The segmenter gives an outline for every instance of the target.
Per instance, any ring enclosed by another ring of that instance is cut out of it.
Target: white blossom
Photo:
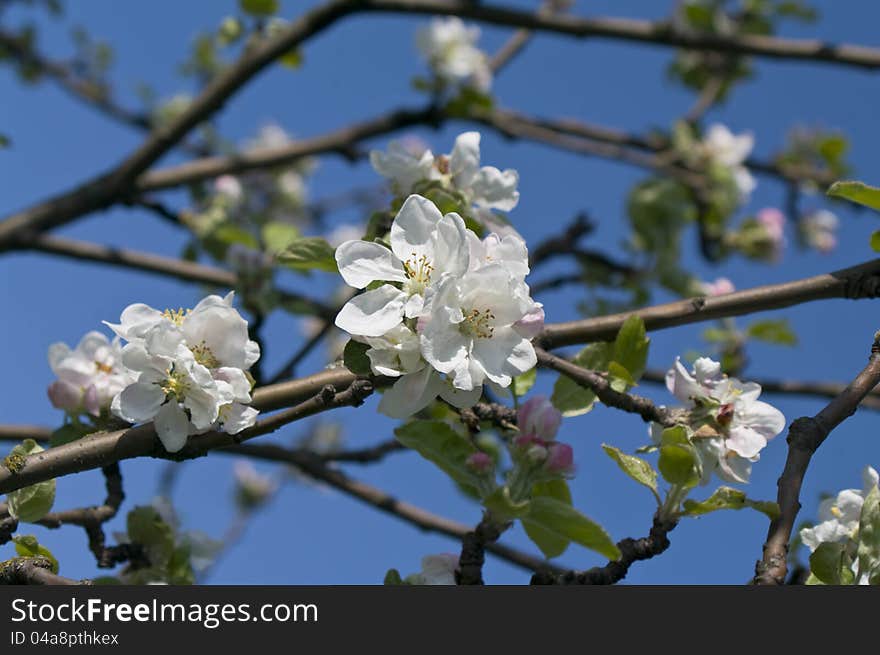
[[[159,311],[143,304],[132,304],[124,310],[119,324],[106,324],[128,342],[122,352],[123,363],[138,376],[136,381],[125,388],[113,399],[111,409],[118,416],[132,423],[153,421],[158,436],[168,452],[176,452],[184,446],[189,435],[215,428],[234,434],[254,424],[258,412],[250,407],[252,380],[246,372],[260,356],[259,346],[248,337],[247,323],[232,306],[233,296],[232,292],[224,298],[212,295],[204,299],[191,310]]]
[[[420,29],[417,34],[417,48],[427,60],[437,77],[449,84],[464,84],[485,93],[489,90],[492,80],[492,74],[487,56],[476,45],[480,35],[480,29],[475,26],[467,26],[458,17],[434,18],[430,24]]]
[[[693,369],[690,373],[678,359],[666,375],[666,385],[670,392],[691,410],[692,427],[695,431],[694,443],[703,459],[704,480],[706,484],[713,470],[724,480],[743,483],[748,481],[752,463],[758,461],[760,452],[768,442],[785,428],[785,418],[779,410],[758,399],[762,389],[758,383],[741,381],[722,374],[720,363],[704,357],[696,360]],[[659,429],[652,426],[652,434],[657,438]]]
[[[407,582],[414,585],[456,585],[456,579],[455,574],[459,567],[459,556],[451,553],[443,553],[435,555],[429,555],[422,558],[420,572],[407,577]]]
[[[754,146],[754,136],[750,131],[737,135],[733,134],[724,124],[713,124],[707,130],[700,145],[701,153],[712,162],[729,169],[733,177],[742,200],[747,199],[757,185],[756,181],[744,164]]]
[[[840,492],[834,497],[828,498],[822,501],[819,507],[818,516],[820,522],[813,527],[803,528],[800,532],[801,542],[813,552],[822,542],[845,542],[853,538],[858,529],[862,508],[865,498],[872,489],[878,486],[878,471],[867,465],[862,472],[863,484],[863,489],[846,489]]]
[[[825,209],[819,209],[807,213],[800,220],[799,227],[805,243],[809,246],[821,252],[826,253],[834,250],[837,244],[836,232],[839,225],[839,219],[834,213]]]
[[[47,392],[53,406],[71,413],[87,412],[98,417],[103,410],[109,409],[113,397],[134,380],[134,374],[122,364],[122,347],[118,337],[111,342],[103,333],[92,331],[84,336],[73,351],[64,343],[51,344],[48,353],[49,364],[58,379],[51,384]]]
[[[416,151],[405,141],[392,140],[388,146],[387,152],[376,150],[370,151],[370,162],[375,171],[382,176],[390,180],[395,191],[401,195],[409,194],[415,184],[423,180],[434,179],[440,175],[434,165],[435,161],[433,153],[426,149],[420,152]]]
[[[385,282],[381,286],[357,295],[342,308],[335,320],[337,326],[350,334],[368,337],[379,337],[400,324],[404,318],[414,318],[420,315],[427,295],[445,275],[459,275],[468,268],[468,255],[465,226],[461,217],[454,213],[443,216],[432,202],[418,195],[411,195],[404,203],[391,225],[390,249],[378,243],[362,241],[347,241],[336,249],[336,260],[342,277],[350,286],[362,289],[374,282]]]

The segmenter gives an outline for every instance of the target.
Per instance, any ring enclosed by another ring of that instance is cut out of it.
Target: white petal
[[[252,407],[236,402],[224,407],[221,412],[221,416],[223,424],[223,431],[229,434],[236,434],[254,425],[259,412]]]
[[[469,262],[468,231],[462,218],[456,213],[450,213],[440,219],[435,226],[436,231],[432,241],[433,257],[433,264],[436,270],[436,274],[446,274],[456,276],[462,275],[468,268]]]
[[[426,367],[421,371],[403,376],[397,380],[393,386],[384,393],[378,407],[380,412],[392,418],[401,419],[407,418],[424,408],[437,397],[443,384],[444,384],[430,368]]]
[[[358,335],[370,337],[378,337],[401,323],[406,295],[398,289],[390,285],[383,286],[356,296],[347,303],[340,311],[335,320],[336,326],[352,335]]]
[[[475,176],[470,185],[473,202],[480,207],[505,211],[510,211],[518,205],[519,194],[517,190],[518,180],[518,173],[514,170],[508,169],[503,172],[494,167],[487,166],[480,169]]]
[[[391,247],[394,254],[403,262],[426,255],[428,259],[433,260],[433,253],[429,245],[432,236],[442,215],[434,203],[426,198],[413,194],[406,199],[392,223],[390,234]]]
[[[765,438],[752,428],[745,426],[732,426],[726,442],[727,447],[744,458],[752,458],[758,455],[762,449],[766,446],[767,442]]]
[[[161,407],[155,419],[154,424],[157,435],[165,448],[169,452],[177,452],[184,447],[189,433],[190,423],[185,413],[176,401],[172,400]]]
[[[762,401],[735,403],[735,416],[732,426],[742,425],[750,428],[768,440],[773,438],[785,429],[786,423],[784,415],[776,408]]]
[[[468,356],[471,340],[460,332],[456,325],[447,323],[440,319],[431,321],[420,336],[422,354],[426,361],[437,370],[444,373],[450,373]]]
[[[453,150],[450,156],[450,169],[455,185],[461,189],[469,188],[474,177],[479,170],[480,158],[480,144],[481,136],[479,132],[472,131],[461,134],[456,138]]]
[[[156,384],[139,382],[126,387],[118,396],[119,416],[129,422],[136,423],[153,419],[165,399],[165,392]]]
[[[220,404],[226,404],[232,400],[231,388],[229,395],[220,400],[213,394],[208,391],[201,388],[187,390],[184,400],[184,405],[190,412],[191,421],[194,427],[199,430],[204,430],[209,428],[218,418]]]
[[[375,280],[404,282],[408,279],[401,262],[389,249],[377,243],[358,240],[344,242],[338,247],[335,254],[340,273],[348,285],[357,288],[364,288]]]

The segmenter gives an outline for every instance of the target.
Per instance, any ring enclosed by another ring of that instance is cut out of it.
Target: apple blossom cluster
[[[837,245],[837,238],[836,234],[839,224],[839,219],[834,213],[825,209],[816,209],[803,215],[798,223],[799,231],[803,242],[808,246],[820,252],[825,253],[831,252]]]
[[[490,89],[492,81],[492,72],[487,55],[476,46],[480,36],[480,29],[475,26],[467,26],[457,16],[446,18],[436,18],[417,32],[416,44],[419,51],[424,56],[435,75],[443,84],[454,87],[459,85],[472,88],[482,93],[487,93]]]
[[[260,358],[259,344],[249,339],[247,323],[232,306],[233,292],[224,298],[214,295],[206,297],[191,310],[157,310],[144,304],[131,304],[122,313],[119,325],[104,322],[121,338],[128,342],[121,352],[122,363],[134,377],[134,381],[123,388],[112,400],[111,409],[115,415],[131,423],[153,421],[158,436],[168,452],[176,452],[183,448],[189,435],[217,428],[233,435],[253,425],[258,412],[249,406],[253,381],[247,370]]]
[[[136,375],[122,364],[122,347],[118,337],[110,341],[105,334],[95,331],[85,334],[74,350],[64,343],[51,344],[48,351],[49,364],[57,379],[48,387],[48,395],[52,405],[75,417],[86,413],[97,418],[107,412],[114,397],[134,381]]]
[[[815,552],[822,543],[835,543],[844,544],[852,561],[852,571],[857,577],[853,580],[857,584],[869,584],[870,570],[859,570],[860,560],[858,556],[859,528],[866,499],[873,490],[877,490],[880,477],[876,469],[866,465],[862,473],[863,489],[844,489],[835,496],[822,500],[818,514],[820,522],[814,526],[802,528],[799,533],[801,541],[811,552]]]
[[[700,156],[710,163],[728,169],[732,176],[740,196],[740,201],[745,202],[754,190],[756,186],[756,181],[744,164],[754,146],[754,136],[749,132],[738,135],[733,134],[727,127],[721,124],[712,124],[706,131],[697,149]]]
[[[688,424],[693,432],[692,441],[701,459],[703,474],[702,484],[708,484],[713,471],[724,481],[744,483],[748,482],[752,463],[758,461],[760,452],[768,442],[785,428],[785,417],[778,409],[758,399],[762,389],[757,383],[741,381],[721,374],[721,364],[705,356],[696,360],[692,371],[688,371],[678,358],[666,375],[666,388],[689,409]],[[651,424],[651,434],[655,442],[659,443],[663,427],[657,424]]]
[[[357,341],[368,345],[366,352],[373,374],[399,378],[383,396],[379,407],[382,412],[395,418],[405,418],[425,407],[438,396],[457,407],[472,407],[479,399],[486,381],[507,388],[515,377],[536,366],[536,355],[530,340],[542,330],[544,316],[541,304],[532,300],[525,278],[529,271],[527,246],[518,236],[490,234],[481,240],[456,213],[443,214],[429,199],[413,194],[405,200],[390,227],[390,248],[378,242],[355,240],[344,242],[336,250],[336,262],[346,284],[365,291],[351,299],[336,316],[335,324]]]
[[[405,197],[412,193],[417,193],[425,186],[436,184],[460,196],[469,208],[473,215],[488,231],[504,236],[511,234],[519,236],[513,228],[493,211],[507,212],[515,208],[519,200],[518,184],[519,178],[517,171],[511,169],[501,170],[492,166],[480,166],[480,144],[481,136],[479,132],[465,132],[456,138],[452,152],[447,155],[434,155],[430,150],[410,141],[390,141],[387,152],[375,150],[370,153],[371,164],[377,173],[390,180],[393,191],[400,197]]]

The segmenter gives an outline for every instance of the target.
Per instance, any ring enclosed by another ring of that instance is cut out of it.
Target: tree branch
[[[868,364],[845,389],[815,416],[798,418],[790,426],[787,438],[788,452],[783,472],[778,481],[778,492],[777,501],[781,511],[779,517],[771,522],[763,551],[763,558],[756,563],[753,583],[761,585],[784,585],[787,569],[787,560],[789,541],[800,506],[799,496],[802,483],[813,454],[836,427],[855,412],[862,399],[874,389],[880,381],[880,332],[875,338]]]
[[[0,585],[88,585],[92,582],[84,580],[77,581],[54,574],[50,570],[52,565],[49,559],[41,556],[35,557],[16,557],[0,563]]]

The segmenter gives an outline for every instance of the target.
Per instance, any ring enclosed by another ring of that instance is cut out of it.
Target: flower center
[[[97,361],[94,362],[97,371],[110,375],[113,371],[113,367],[111,365]]]
[[[185,376],[182,372],[172,369],[166,379],[159,384],[166,395],[174,395],[178,400],[182,400],[189,388],[189,384]]]
[[[476,338],[481,338],[488,339],[494,337],[494,327],[492,324],[495,319],[494,313],[488,309],[484,310],[473,309],[463,311],[464,315],[464,319],[459,325],[459,329],[464,335]]]
[[[182,308],[178,308],[177,310],[167,309],[163,312],[163,317],[170,321],[176,325],[181,326],[186,316],[189,312],[189,310],[185,310]]]
[[[407,290],[412,294],[417,293],[423,293],[430,282],[435,268],[424,254],[419,257],[414,251],[408,260],[403,264],[405,273],[409,279],[406,286]]]
[[[205,341],[203,339],[199,344],[189,347],[194,356],[196,362],[210,369],[220,368],[221,364]]]
[[[734,406],[731,402],[726,404],[721,405],[716,416],[716,420],[719,425],[723,427],[730,425],[734,415]]]

